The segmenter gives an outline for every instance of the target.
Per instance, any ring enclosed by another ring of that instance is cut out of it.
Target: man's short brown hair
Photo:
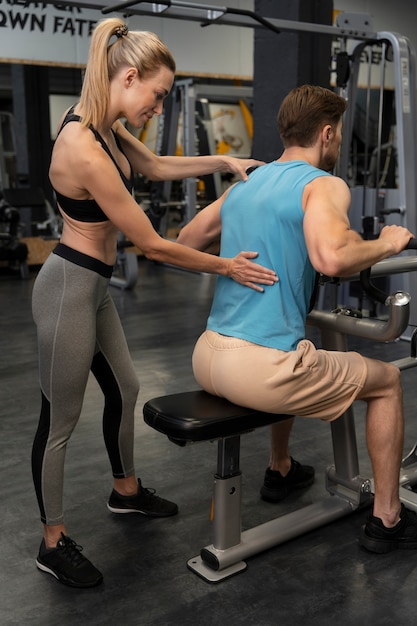
[[[277,118],[278,129],[284,148],[292,146],[308,147],[314,144],[320,130],[327,124],[336,127],[347,107],[347,103],[345,99],[329,89],[318,86],[304,85],[290,91],[283,101],[279,110]]]

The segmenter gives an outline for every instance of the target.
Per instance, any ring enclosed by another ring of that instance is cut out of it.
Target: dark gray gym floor
[[[36,336],[29,307],[35,271],[26,282],[4,270],[0,274],[0,434],[0,463],[2,488],[0,533],[0,625],[66,626],[71,624],[144,626],[187,625],[313,626],[366,624],[414,626],[416,621],[417,552],[399,552],[380,556],[369,554],[358,547],[357,535],[368,514],[366,509],[249,559],[247,571],[218,584],[208,584],[186,568],[186,561],[211,541],[209,516],[213,474],[216,467],[216,444],[207,442],[181,449],[143,423],[142,404],[151,397],[195,388],[190,361],[193,344],[205,325],[214,283],[212,277],[176,271],[141,260],[137,287],[128,293],[112,287],[141,383],[136,422],[136,469],[144,484],[180,504],[180,515],[169,519],[151,520],[134,515],[113,515],[105,507],[112,483],[101,433],[102,396],[93,378],[88,386],[82,416],[67,452],[65,502],[67,531],[104,575],[104,584],[92,590],[71,590],[35,567],[35,560],[42,533],[31,479],[30,460],[32,438],[36,428],[40,402],[37,378]],[[320,499],[324,492],[324,469],[333,462],[329,427],[318,421],[299,418],[294,427],[291,452],[296,459],[316,466],[317,480],[311,489],[292,495],[279,506],[260,501],[259,490],[268,460],[269,441],[267,428],[242,436],[241,465],[243,472],[243,528],[248,528]],[[407,454],[417,439],[416,405],[416,369],[404,372]],[[365,354],[391,360],[407,355],[410,346],[405,342],[386,344],[355,343]],[[371,475],[364,439],[363,406],[357,402],[355,410],[362,476]]]

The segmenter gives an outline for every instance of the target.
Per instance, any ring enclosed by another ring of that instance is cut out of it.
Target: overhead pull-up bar
[[[163,0],[163,3],[152,3],[152,11],[159,14],[164,13],[170,8],[174,6],[184,8],[196,7],[206,12],[205,22],[202,17],[201,27],[208,26],[219,20],[227,14],[232,15],[244,16],[252,20],[262,26],[278,34],[281,31],[270,21],[252,11],[225,7],[209,7],[205,8],[201,5],[192,5],[183,2],[170,0]],[[144,3],[139,0],[128,0],[119,4],[102,9],[102,13],[105,14],[115,11],[120,11],[131,7],[137,4],[150,4],[147,2]]]
[[[129,15],[136,15],[161,16],[169,18],[187,20],[200,22],[203,27],[214,24],[253,28],[260,27],[266,28],[278,34],[282,31],[314,33],[336,37],[348,37],[356,39],[368,39],[374,37],[372,20],[369,15],[360,13],[349,13],[342,17],[336,26],[271,18],[266,18],[252,11],[219,6],[208,5],[186,2],[179,0],[162,0],[156,3],[143,0],[128,0],[101,9],[103,14],[115,12],[124,12]],[[96,4],[101,4],[100,0],[89,0],[87,5]]]

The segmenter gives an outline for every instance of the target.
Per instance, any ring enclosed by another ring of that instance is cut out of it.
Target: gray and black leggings
[[[41,269],[35,282],[32,299],[33,315],[37,327],[39,354],[40,383],[42,399],[40,419],[33,445],[32,458],[32,473],[42,522],[51,525],[63,523],[63,476],[66,445],[79,419],[90,369],[97,380],[104,395],[103,434],[114,477],[122,478],[134,475],[133,452],[134,426],[134,413],[139,387],[139,382],[129,352],[120,320],[108,290],[112,267],[59,243]]]

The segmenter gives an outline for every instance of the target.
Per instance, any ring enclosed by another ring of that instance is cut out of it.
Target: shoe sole
[[[114,507],[109,504],[107,504],[108,509],[113,513],[120,514],[125,514],[134,513],[143,515],[148,517],[159,518],[174,516],[178,513],[178,509],[169,513],[164,513],[160,514],[136,509],[130,509],[120,508]]]
[[[94,587],[102,583],[103,577],[100,578],[92,582],[88,583],[78,583],[64,577],[60,576],[53,570],[47,566],[43,564],[36,558],[36,564],[39,570],[50,574],[54,577],[60,582],[65,585],[77,588],[89,588]]]
[[[362,528],[362,533],[359,539],[359,544],[363,547],[370,552],[381,554],[385,554],[397,550],[413,550],[417,549],[417,541],[409,542],[398,540],[389,540],[373,539],[364,534],[364,530]]]

